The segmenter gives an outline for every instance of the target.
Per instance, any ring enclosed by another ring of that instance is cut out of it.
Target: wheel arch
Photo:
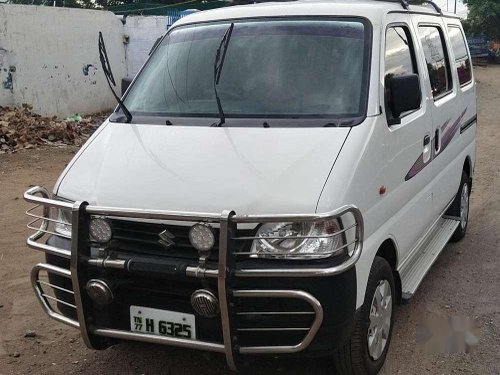
[[[380,245],[377,251],[376,255],[384,259],[388,262],[391,267],[393,272],[396,291],[396,302],[400,305],[402,294],[402,289],[400,276],[398,271],[397,271],[399,259],[398,256],[398,252],[396,242],[392,238],[388,238]]]
[[[463,171],[466,172],[470,179],[472,179],[473,172],[471,159],[469,155],[467,155],[466,159],[465,159],[463,167]]]
[[[469,155],[467,155],[463,165],[463,172],[467,173],[467,175],[469,178],[469,196],[472,192],[473,174],[474,172],[472,163],[471,158]]]

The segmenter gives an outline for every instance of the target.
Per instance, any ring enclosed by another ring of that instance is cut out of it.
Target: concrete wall
[[[98,30],[103,32],[110,61],[119,91],[122,77],[126,76],[125,48],[123,42],[123,25],[112,12],[24,5],[0,5],[0,105],[20,105],[24,103],[31,104],[35,112],[47,115],[65,116],[76,113],[83,114],[109,110],[115,107],[116,103],[109,89],[100,65],[98,54]]]
[[[195,8],[182,11],[173,11],[169,16],[129,16],[124,19],[124,32],[127,42],[126,47],[127,77],[132,78],[136,75],[149,56],[149,53],[157,38],[163,36],[170,27],[179,19],[197,11]]]
[[[161,36],[166,32],[169,21],[171,17],[167,16],[130,16],[125,19],[124,33],[128,38],[128,43],[125,47],[126,52],[127,70],[127,76],[132,79],[138,72],[148,57],[149,52],[157,38]]]

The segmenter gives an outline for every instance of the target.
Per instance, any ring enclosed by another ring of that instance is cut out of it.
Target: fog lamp
[[[97,279],[92,279],[88,281],[86,287],[87,293],[94,302],[100,305],[105,305],[110,304],[113,300],[114,296],[112,291],[109,285],[105,281]]]
[[[110,241],[112,237],[112,229],[110,224],[107,220],[100,218],[91,219],[89,226],[89,231],[91,240],[100,243],[106,243]]]
[[[201,289],[194,292],[191,297],[191,302],[192,306],[196,313],[202,316],[211,318],[217,316],[219,312],[219,301],[215,294],[211,291],[206,289]]]
[[[189,231],[189,238],[190,242],[193,246],[195,248],[199,251],[207,252],[212,249],[215,243],[215,237],[212,228],[207,224],[199,223],[192,226]]]

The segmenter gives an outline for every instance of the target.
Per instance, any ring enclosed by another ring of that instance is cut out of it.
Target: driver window
[[[394,76],[402,76],[412,74],[418,74],[416,63],[414,50],[410,32],[406,26],[395,26],[387,29],[386,36],[385,59],[385,77],[384,81],[385,93],[385,107],[388,120],[393,119],[394,118],[390,109],[390,78]],[[411,112],[409,112],[401,114],[401,118]]]

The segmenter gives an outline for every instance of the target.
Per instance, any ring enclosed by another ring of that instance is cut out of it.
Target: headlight
[[[52,208],[52,218],[58,222],[54,222],[54,231],[62,236],[70,238],[72,230],[71,229],[71,215],[72,217],[71,209],[59,208]],[[64,200],[55,196],[54,195],[54,199],[59,200]]]
[[[253,258],[274,258],[297,259],[320,259],[339,254],[347,249],[343,248],[339,249],[343,244],[342,236],[339,232],[341,228],[337,220],[327,220],[315,222],[279,223],[268,223],[261,225],[257,232],[256,237],[261,237],[253,241],[251,252]]]

